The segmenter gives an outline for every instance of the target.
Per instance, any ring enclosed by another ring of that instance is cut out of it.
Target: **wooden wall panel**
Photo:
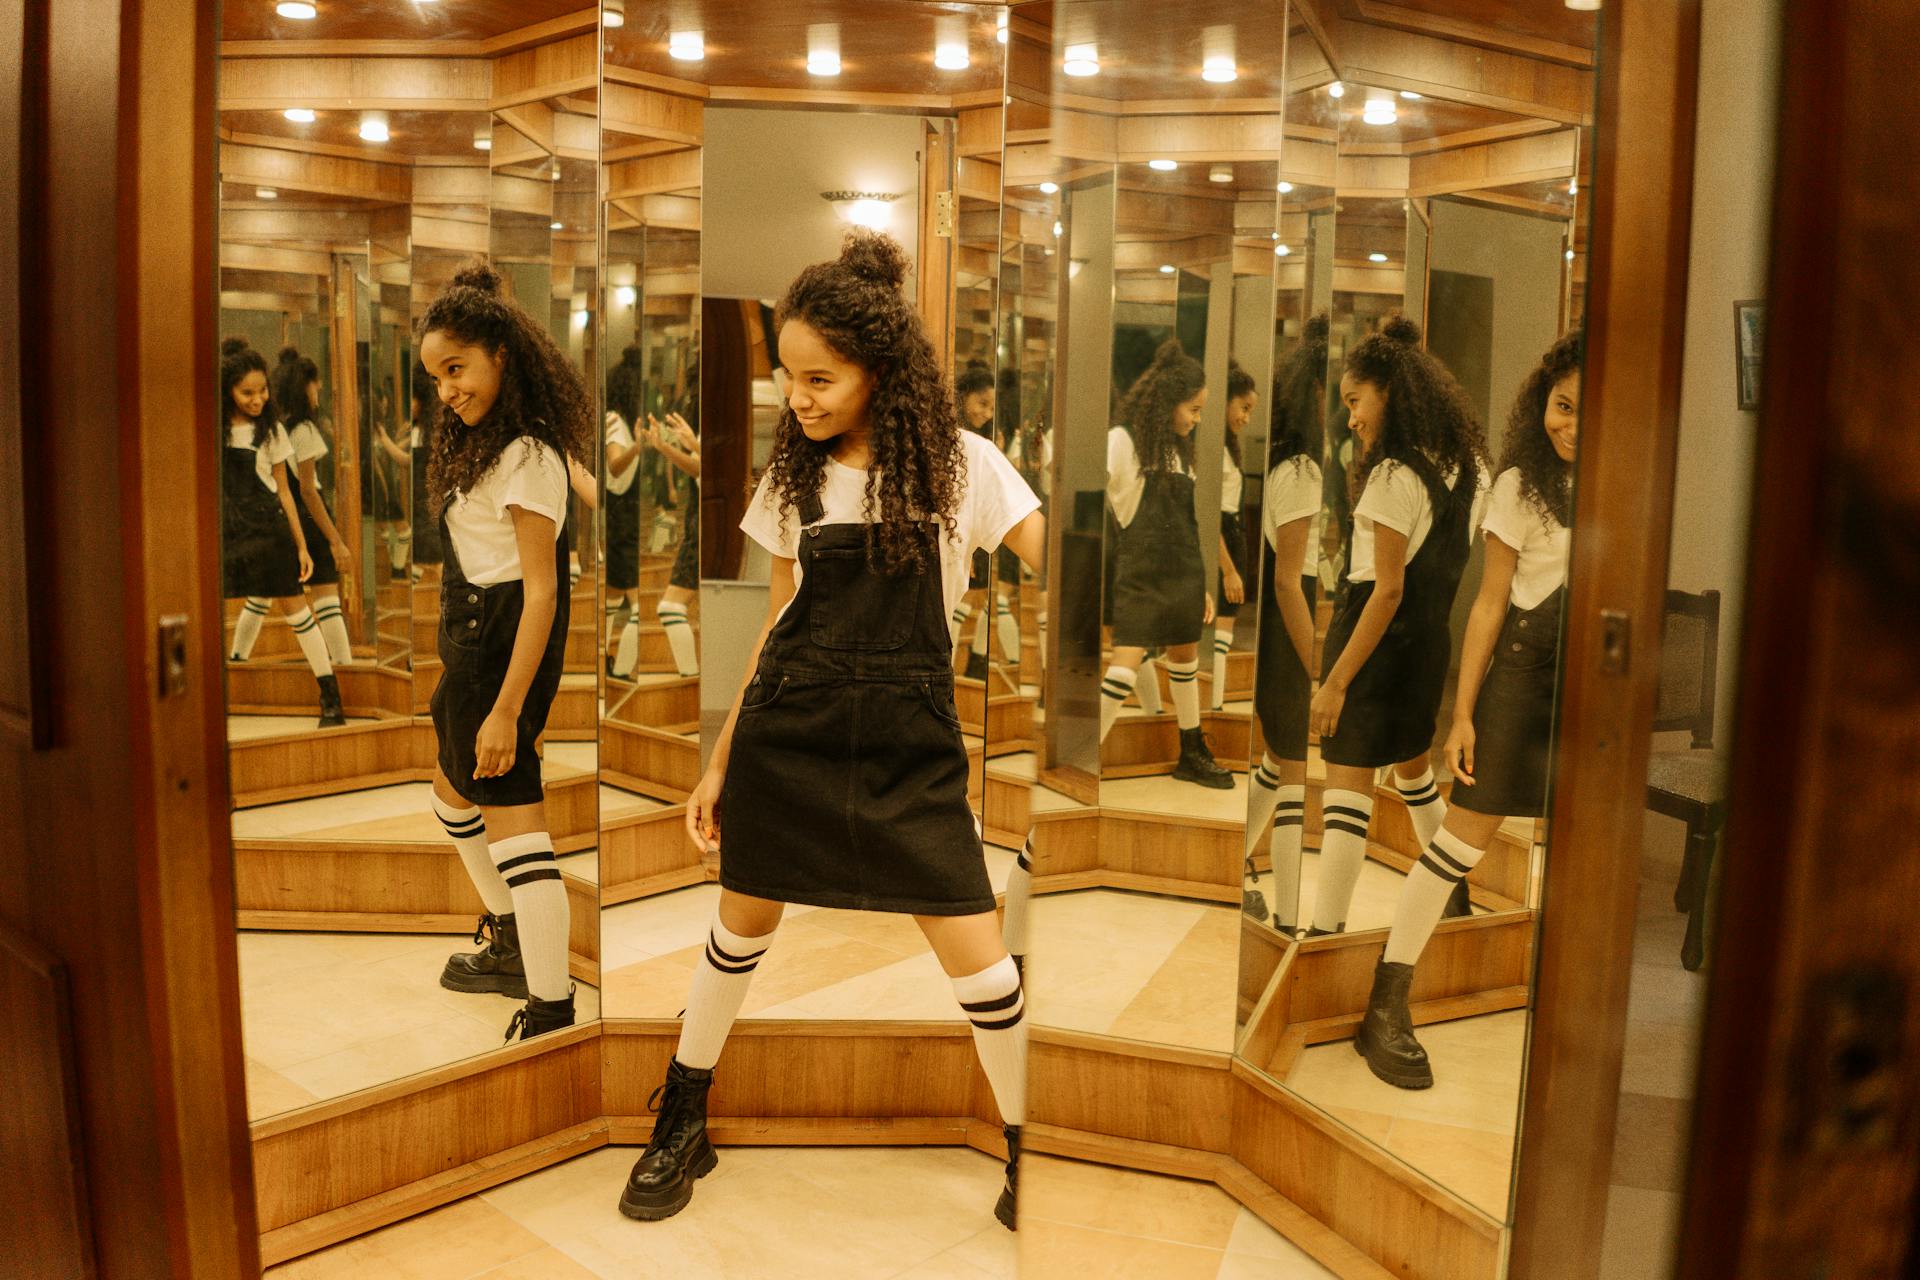
[[[0,1078],[8,1082],[10,1104],[0,1111],[0,1178],[21,1203],[33,1206],[9,1241],[9,1261],[24,1276],[78,1276],[92,1273],[94,1261],[80,1139],[81,1112],[74,1069],[74,1051],[66,970],[56,957],[16,931],[0,925],[0,1006],[9,1012],[4,1036],[0,1036]]]
[[[1228,1055],[1035,1026],[1030,1029],[1028,1076],[1028,1116],[1035,1123],[1212,1152],[1227,1152],[1232,1148],[1233,1092],[1227,1072]]]

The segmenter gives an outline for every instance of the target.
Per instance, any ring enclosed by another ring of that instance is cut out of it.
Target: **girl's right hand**
[[[719,805],[724,779],[723,772],[709,768],[687,799],[685,815],[686,829],[690,839],[704,854],[718,851],[720,838]]]
[[[1222,571],[1225,598],[1230,603],[1237,605],[1244,603],[1244,582],[1237,568],[1230,564],[1223,564]]]
[[[1472,776],[1476,741],[1475,730],[1470,720],[1457,720],[1453,725],[1443,746],[1443,758],[1455,779],[1466,786],[1475,786],[1475,780]]]
[[[299,580],[303,583],[309,580],[313,572],[313,563],[310,555],[306,548],[302,547],[298,551],[299,573]]]

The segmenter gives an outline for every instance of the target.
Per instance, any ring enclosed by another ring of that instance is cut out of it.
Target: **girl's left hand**
[[[1239,571],[1231,564],[1223,564],[1223,587],[1226,600],[1237,605],[1244,603],[1244,583]]]
[[[682,448],[692,453],[697,447],[698,438],[688,422],[679,413],[668,413],[667,424],[672,430]]]
[[[337,539],[330,542],[330,549],[336,565],[344,573],[351,560],[351,555],[344,541]]]
[[[1346,691],[1345,687],[1323,682],[1320,688],[1314,695],[1310,705],[1309,727],[1316,736],[1323,740],[1335,734],[1343,710]]]
[[[476,738],[475,751],[476,758],[475,779],[479,779],[504,775],[513,767],[517,753],[517,717],[496,708],[484,721]]]
[[[308,551],[303,547],[298,549],[299,581],[303,583],[309,580],[313,572],[313,562]]]
[[[1212,593],[1206,593],[1202,621],[1203,626],[1211,625],[1214,621],[1216,616],[1215,602]]]

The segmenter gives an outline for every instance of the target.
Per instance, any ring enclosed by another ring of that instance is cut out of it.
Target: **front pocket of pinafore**
[[[814,551],[806,572],[812,588],[809,623],[812,642],[819,647],[850,651],[883,651],[901,648],[908,639],[918,618],[924,574],[917,572],[893,579],[869,573],[865,548],[839,548]]]
[[[443,593],[441,601],[442,616],[441,635],[457,650],[469,653],[479,653],[483,645],[486,617],[486,593],[477,587],[465,586]]]
[[[742,715],[763,710],[776,704],[787,689],[788,678],[783,676],[771,682],[757,673],[743,694],[740,710]]]
[[[929,707],[937,719],[956,732],[964,733],[964,726],[958,714],[954,691],[951,684],[928,682],[922,685]]]

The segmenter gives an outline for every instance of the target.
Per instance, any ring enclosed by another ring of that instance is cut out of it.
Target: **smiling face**
[[[1243,395],[1231,398],[1226,409],[1225,420],[1227,428],[1237,434],[1244,430],[1251,418],[1257,394],[1253,391]]]
[[[866,370],[834,351],[818,331],[799,319],[791,319],[782,327],[778,340],[780,363],[788,371],[786,398],[804,434],[816,443],[839,440],[848,443],[863,441],[870,429],[868,414],[875,382]]]
[[[966,426],[973,431],[982,431],[993,419],[993,391],[984,389],[967,394],[962,405]]]
[[[1349,426],[1360,441],[1364,449],[1371,449],[1377,441],[1383,426],[1387,397],[1385,390],[1348,372],[1343,374],[1340,385],[1341,399],[1349,414]]]
[[[237,416],[250,420],[258,417],[265,409],[269,396],[267,375],[257,370],[249,370],[231,389],[230,395]]]
[[[1550,391],[1544,415],[1544,427],[1549,440],[1562,461],[1571,463],[1576,456],[1579,419],[1580,375],[1576,372],[1568,375],[1556,383]]]
[[[321,383],[316,379],[309,382],[307,389],[308,402],[316,411],[320,405],[321,393]]]
[[[464,424],[471,426],[483,419],[498,398],[505,361],[505,351],[489,352],[483,347],[462,343],[445,331],[432,330],[423,337],[420,349],[420,361],[433,381],[439,399],[451,408]]]
[[[1187,438],[1197,426],[1207,398],[1207,389],[1203,387],[1187,400],[1176,405],[1173,414],[1173,428],[1178,437]]]

